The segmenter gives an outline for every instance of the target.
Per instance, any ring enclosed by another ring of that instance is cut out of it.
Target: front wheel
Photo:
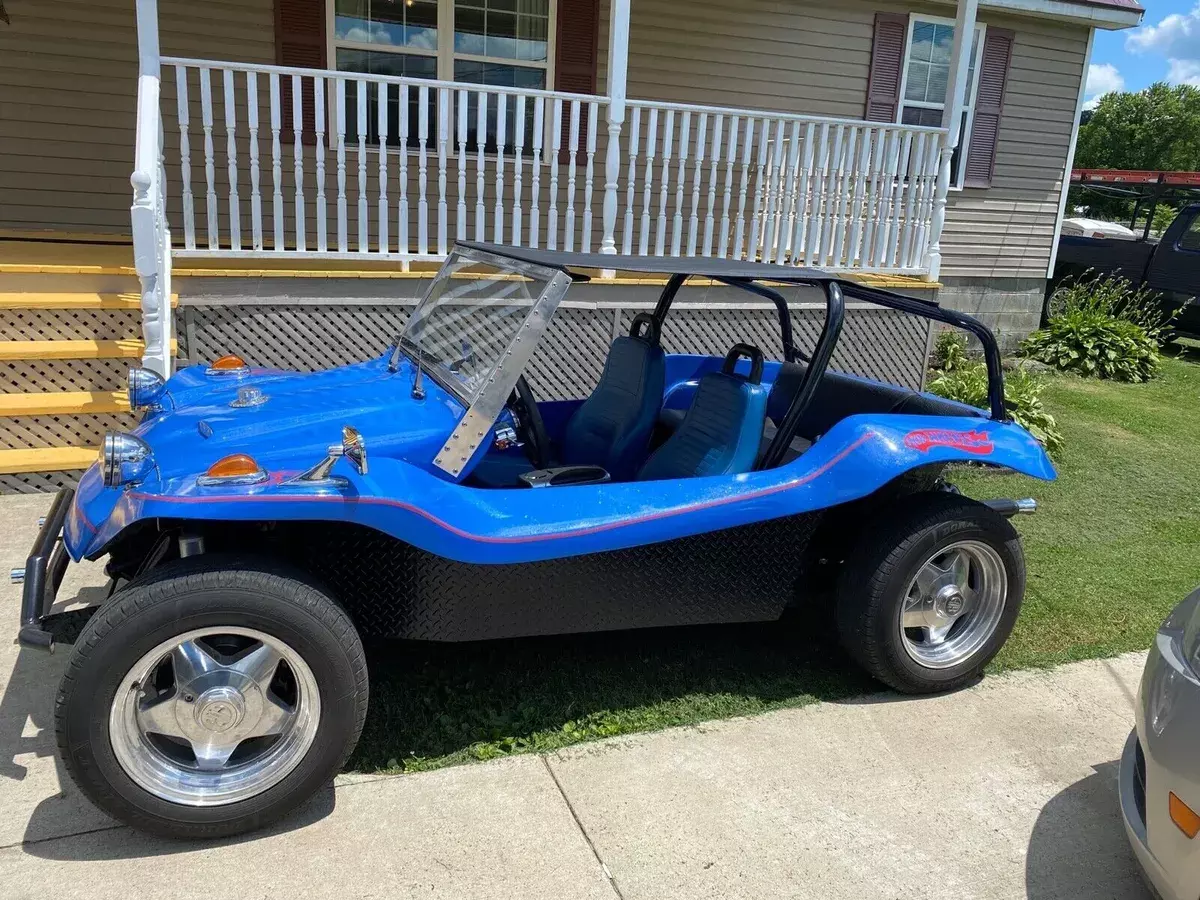
[[[301,575],[260,561],[197,557],[162,567],[120,593],[94,616],[76,643],[56,701],[58,747],[73,780],[97,806],[127,824],[159,835],[181,838],[211,838],[244,832],[267,825],[300,805],[333,777],[354,748],[366,715],[367,675],[362,645],[345,611]]]
[[[841,641],[850,655],[879,680],[904,693],[925,693],[953,689],[975,679],[1008,639],[1019,613],[1025,586],[1024,560],[1018,535],[1007,520],[983,504],[951,493],[918,495],[901,502],[907,505],[867,536],[846,561],[839,587],[837,617]]]

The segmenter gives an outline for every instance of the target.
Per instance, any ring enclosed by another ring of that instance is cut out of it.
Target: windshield
[[[497,369],[549,283],[553,271],[469,249],[455,249],[413,314],[400,338],[400,348],[421,365],[426,372],[470,407]]]

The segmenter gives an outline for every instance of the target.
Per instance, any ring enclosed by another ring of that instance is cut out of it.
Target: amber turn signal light
[[[1171,819],[1182,832],[1190,839],[1194,838],[1200,831],[1200,815],[1193,810],[1173,792],[1169,792],[1169,811]]]
[[[256,475],[261,471],[255,460],[248,455],[239,453],[227,456],[212,464],[205,473],[209,478],[227,478]]]
[[[246,363],[241,357],[234,354],[228,354],[222,356],[214,361],[209,368],[218,371],[228,371],[246,368]]]

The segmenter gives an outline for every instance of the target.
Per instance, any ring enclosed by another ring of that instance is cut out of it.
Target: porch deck
[[[64,235],[36,237],[27,232],[7,237],[0,232],[0,275],[100,275],[137,277],[131,239],[114,236],[79,239]],[[387,278],[402,279],[422,279],[437,271],[438,262],[414,262],[406,272],[396,260],[375,258],[347,259],[328,259],[289,255],[278,258],[191,258],[171,270],[175,278],[201,277]],[[941,285],[922,276],[848,270],[843,277],[874,287],[920,291],[936,290]],[[608,277],[598,272],[595,281],[610,284],[661,285],[667,279],[619,271]],[[135,309],[139,303],[136,285],[131,285],[131,293],[124,295]]]

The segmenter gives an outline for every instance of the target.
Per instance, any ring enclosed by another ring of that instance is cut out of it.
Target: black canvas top
[[[542,266],[570,271],[576,269],[605,269],[665,275],[683,274],[704,277],[765,280],[794,283],[836,281],[838,276],[819,269],[733,260],[711,257],[687,257],[639,256],[569,252],[526,248],[478,242],[457,241],[462,246]]]

